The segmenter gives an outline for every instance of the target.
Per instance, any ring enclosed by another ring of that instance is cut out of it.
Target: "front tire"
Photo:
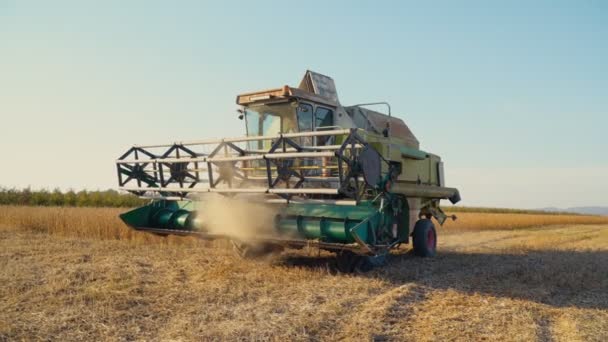
[[[436,255],[436,251],[437,239],[436,231],[433,222],[429,219],[421,219],[416,222],[413,233],[413,240],[414,254],[421,257],[432,257]]]
[[[374,266],[370,261],[369,256],[359,255],[350,251],[343,251],[338,253],[336,262],[337,270],[341,273],[364,273],[372,270]]]
[[[274,253],[280,252],[281,248],[277,246],[269,244],[252,244],[246,243],[239,241],[231,240],[233,247],[233,249],[238,256],[244,259],[255,259],[264,257]]]
[[[373,268],[383,266],[387,264],[387,254],[382,254],[374,256],[360,255],[346,250],[338,253],[336,257],[336,269],[341,273],[364,273],[372,270]]]

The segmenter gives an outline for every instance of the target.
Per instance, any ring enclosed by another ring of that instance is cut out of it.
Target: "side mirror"
[[[388,138],[389,136],[390,128],[390,124],[391,123],[387,122],[385,127],[382,132],[383,136]]]

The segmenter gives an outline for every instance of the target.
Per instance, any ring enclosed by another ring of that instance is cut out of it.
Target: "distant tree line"
[[[118,192],[114,190],[96,191],[90,191],[84,190],[75,192],[74,190],[62,191],[58,189],[50,190],[45,189],[37,190],[32,190],[28,188],[21,189],[0,187],[0,205],[20,205],[43,206],[97,207],[134,207],[141,206],[149,202],[131,194]],[[441,207],[448,212],[506,213],[531,214],[572,215],[578,215],[573,213],[559,212],[550,212],[537,210],[495,208],[465,207],[457,206]]]
[[[0,205],[20,205],[43,206],[60,206],[83,207],[131,207],[140,206],[146,203],[146,200],[141,199],[131,194],[120,193],[114,190],[96,191],[90,191],[84,190],[76,192],[72,190],[63,192],[59,189],[55,189],[51,191],[46,189],[38,190],[32,190],[29,188],[20,189],[0,187]]]
[[[442,209],[448,213],[453,212],[460,212],[483,213],[493,213],[516,214],[523,214],[546,215],[581,215],[581,214],[572,212],[558,211],[548,211],[540,209],[524,209],[504,208],[482,207],[474,207],[452,206],[442,206]]]

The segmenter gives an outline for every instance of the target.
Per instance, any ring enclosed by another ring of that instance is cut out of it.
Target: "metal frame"
[[[308,198],[330,198],[334,199],[345,197],[359,201],[364,191],[370,188],[364,181],[357,160],[360,150],[368,146],[367,142],[357,133],[358,129],[338,129],[296,133],[283,133],[271,136],[259,136],[183,142],[177,142],[167,145],[155,145],[133,146],[116,160],[119,188],[142,197],[151,197],[150,193],[156,198],[179,197],[184,198],[193,193],[215,192],[224,194],[249,193],[267,193],[274,194],[288,201],[294,196],[304,196]],[[301,137],[338,136],[344,137],[342,144],[325,146],[304,145],[298,142]],[[271,141],[271,146],[268,151],[247,148],[250,142]],[[324,170],[325,176],[311,175],[312,170]]]
[[[310,247],[314,247],[327,250],[338,251],[343,251],[347,250],[362,255],[375,255],[374,251],[362,246],[357,243],[346,244],[325,242],[317,240],[293,239],[269,237],[254,237],[247,240],[250,242],[270,243],[287,247],[297,248]],[[212,240],[220,238],[226,238],[230,239],[232,237],[221,234],[212,234],[203,232],[186,230],[168,229],[145,227],[133,227],[135,230],[162,235],[170,235],[191,236],[206,240]],[[393,247],[389,245],[379,245],[379,250],[387,250]]]

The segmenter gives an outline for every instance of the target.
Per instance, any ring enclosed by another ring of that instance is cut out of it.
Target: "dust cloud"
[[[252,238],[258,238],[261,236],[270,236],[275,235],[275,218],[278,213],[278,208],[265,204],[264,199],[260,196],[248,196],[236,198],[231,198],[216,194],[206,194],[198,204],[197,208],[198,216],[203,221],[203,225],[208,233],[225,235],[234,238],[244,240]]]

